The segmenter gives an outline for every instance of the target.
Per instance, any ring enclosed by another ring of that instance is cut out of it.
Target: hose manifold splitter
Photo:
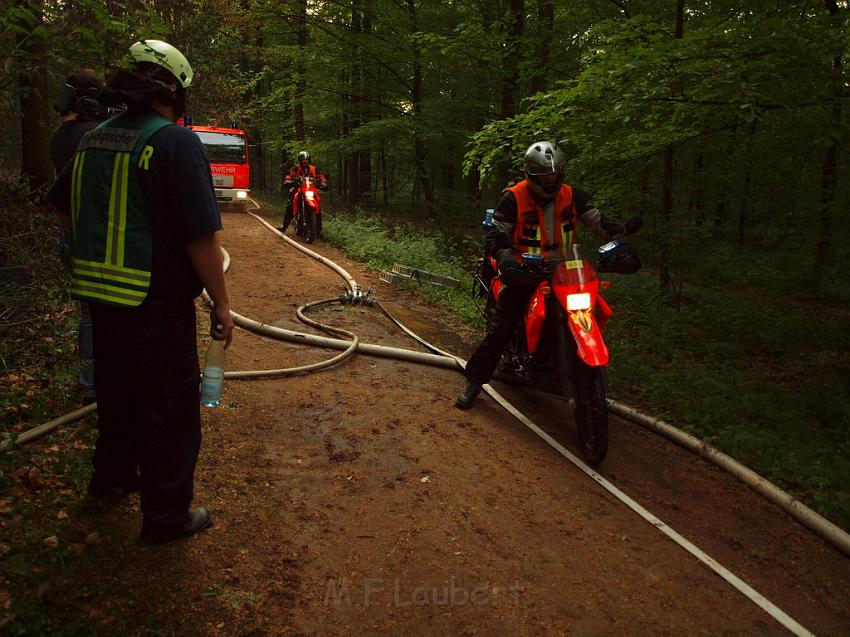
[[[356,285],[354,291],[346,290],[339,298],[340,303],[346,304],[372,306],[375,301],[372,297],[374,290],[371,286],[364,293],[361,285]],[[341,284],[341,287],[346,288],[345,284]]]

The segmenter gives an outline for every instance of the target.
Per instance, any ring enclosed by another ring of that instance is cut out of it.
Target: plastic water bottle
[[[211,407],[219,406],[223,387],[225,355],[224,346],[224,341],[220,340],[211,340],[206,353],[203,374],[201,397],[201,402],[204,406]]]
[[[485,209],[485,218],[482,224],[484,230],[490,230],[493,226],[493,221],[494,209]]]

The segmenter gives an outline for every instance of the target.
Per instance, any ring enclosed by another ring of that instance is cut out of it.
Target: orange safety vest
[[[316,177],[316,169],[314,165],[310,163],[309,168],[309,174],[308,176],[315,179]],[[297,176],[303,176],[304,172],[302,166],[299,164],[297,168]]]
[[[554,205],[554,217],[559,228],[549,229],[543,224],[544,212],[535,199],[526,179],[507,189],[514,194],[517,204],[517,216],[513,236],[513,253],[516,260],[521,263],[523,253],[528,252],[548,257],[555,248],[572,245],[576,219],[576,215],[573,204],[573,191],[569,185],[563,183],[555,198]]]

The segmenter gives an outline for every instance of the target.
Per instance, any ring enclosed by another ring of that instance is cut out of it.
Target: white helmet
[[[193,77],[193,71],[187,59],[178,49],[163,41],[150,39],[137,42],[130,47],[129,52],[135,63],[151,63],[161,67],[173,75],[183,89],[187,88],[191,85]]]

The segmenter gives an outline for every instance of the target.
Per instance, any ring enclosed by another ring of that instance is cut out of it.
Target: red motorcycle
[[[321,202],[314,178],[309,176],[297,178],[297,188],[293,200],[293,208],[295,212],[296,228],[296,234],[305,238],[307,243],[311,243],[316,239],[320,239],[322,231],[321,208]]]
[[[608,446],[606,366],[610,355],[603,338],[603,328],[614,312],[598,292],[602,286],[593,262],[581,246],[574,244],[545,259],[540,254],[524,254],[522,268],[537,276],[540,280],[530,298],[522,321],[502,357],[502,370],[528,386],[567,398],[572,405],[580,453],[590,465],[597,466],[605,459]],[[640,218],[633,218],[626,225],[626,234],[598,249],[598,272],[635,273],[640,267],[640,260],[633,246],[622,239],[637,232],[642,224]],[[481,309],[486,318],[494,306],[502,287],[494,258],[481,259],[473,292],[480,298],[486,294],[486,306]]]

